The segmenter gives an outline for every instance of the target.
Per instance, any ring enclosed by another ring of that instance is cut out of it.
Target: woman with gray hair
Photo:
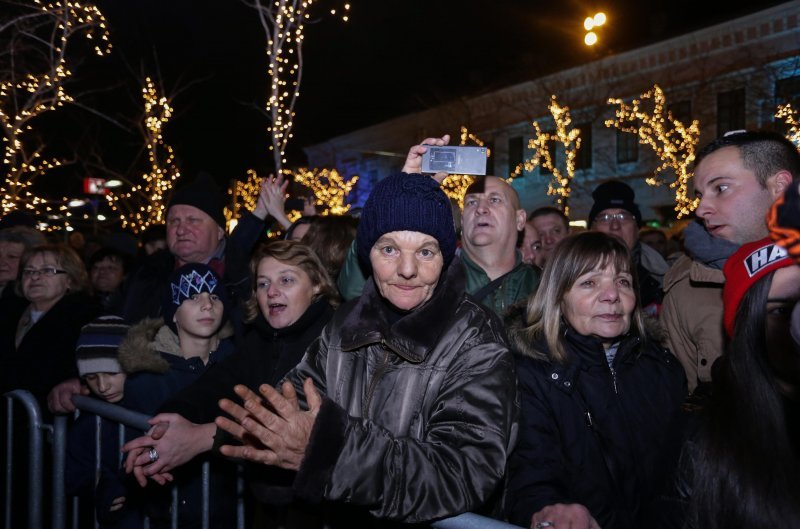
[[[511,334],[518,357],[517,365],[522,405],[520,440],[509,464],[508,513],[512,523],[532,528],[623,529],[641,527],[648,501],[657,493],[669,467],[670,456],[677,456],[679,442],[675,425],[686,390],[685,376],[677,360],[657,343],[645,327],[628,249],[622,240],[599,232],[584,232],[561,241],[545,268],[540,288],[528,301],[527,326]]]

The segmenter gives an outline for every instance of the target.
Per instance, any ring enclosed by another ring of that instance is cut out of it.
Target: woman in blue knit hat
[[[502,481],[517,411],[513,362],[496,317],[464,293],[463,267],[454,265],[456,239],[449,201],[433,179],[420,175],[400,173],[379,182],[365,204],[356,236],[361,259],[373,272],[360,297],[342,306],[299,364],[277,388],[262,384],[259,396],[241,384],[235,388],[244,405],[227,400],[220,404],[226,415],[217,420],[224,455],[296,471],[292,488],[297,497],[314,502],[322,500],[348,503],[348,524],[355,527],[371,518],[417,523],[478,509],[488,501]]]

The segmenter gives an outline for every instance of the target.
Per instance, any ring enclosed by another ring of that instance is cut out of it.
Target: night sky
[[[329,8],[344,2],[314,4],[318,19],[306,26],[305,65],[293,141],[288,152],[290,165],[305,164],[301,147],[409,112],[428,108],[455,98],[471,96],[553,72],[609,54],[668,38],[781,3],[777,1],[716,0],[712,1],[667,0],[599,2],[520,0],[352,0],[349,23],[326,14]],[[114,126],[73,109],[64,130],[74,126],[79,132],[67,134],[66,149],[78,153],[91,149],[108,166],[130,174],[142,169],[134,163],[142,148],[134,123],[141,111],[140,82],[146,73],[160,78],[176,112],[166,131],[165,140],[174,147],[184,175],[207,169],[222,182],[230,178],[243,178],[246,169],[269,170],[267,120],[262,111],[267,82],[263,32],[252,8],[236,0],[102,0],[97,3],[107,17],[114,49],[110,58],[88,60],[74,68],[78,89],[91,89],[86,102],[124,126]],[[601,8],[610,16],[599,50],[588,50],[582,43],[582,20]]]

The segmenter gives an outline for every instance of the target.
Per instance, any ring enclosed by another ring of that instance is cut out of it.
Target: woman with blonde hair
[[[185,463],[197,455],[212,450],[216,428],[213,420],[219,413],[217,404],[220,399],[234,397],[233,387],[237,384],[244,384],[255,389],[263,383],[275,384],[300,361],[310,343],[318,337],[333,314],[333,308],[337,303],[336,290],[322,263],[309,247],[297,241],[279,240],[267,243],[256,250],[250,263],[253,295],[246,305],[246,316],[251,327],[234,354],[167,402],[152,421],[162,423],[166,433],[157,439],[145,436],[128,443],[125,448],[130,453],[127,466],[131,471],[137,458],[146,463],[150,448],[155,448],[160,460],[143,468],[141,476],[153,476],[167,464],[171,468]],[[265,493],[260,499],[271,503],[274,499]]]
[[[511,334],[515,349],[522,406],[520,439],[509,465],[508,515],[513,523],[534,528],[609,529],[643,527],[641,522],[650,500],[657,494],[665,477],[670,454],[677,455],[679,440],[672,438],[672,426],[686,392],[685,376],[677,360],[648,334],[638,302],[636,282],[628,249],[620,239],[598,232],[584,232],[561,241],[545,267],[539,290],[528,301],[527,326]]]

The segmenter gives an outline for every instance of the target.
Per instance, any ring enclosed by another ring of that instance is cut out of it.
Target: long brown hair
[[[298,267],[307,274],[313,286],[318,287],[318,293],[314,296],[313,302],[324,296],[332,306],[337,306],[339,301],[338,291],[321,261],[309,246],[298,241],[290,240],[274,240],[259,246],[254,253],[250,261],[251,286],[252,294],[250,298],[245,304],[246,323],[255,320],[259,313],[259,308],[255,294],[257,286],[257,272],[258,266],[263,259],[271,257],[282,263]]]
[[[603,233],[590,231],[576,234],[566,238],[559,243],[546,265],[537,291],[529,297],[527,308],[527,325],[522,332],[523,337],[530,342],[544,338],[550,351],[550,360],[562,364],[567,363],[567,355],[562,340],[563,311],[562,305],[565,294],[570,290],[579,277],[595,269],[601,269],[611,266],[617,271],[630,272],[634,278],[633,287],[637,300],[632,316],[631,324],[640,337],[645,338],[644,324],[641,310],[638,305],[638,287],[629,251],[621,240]]]

